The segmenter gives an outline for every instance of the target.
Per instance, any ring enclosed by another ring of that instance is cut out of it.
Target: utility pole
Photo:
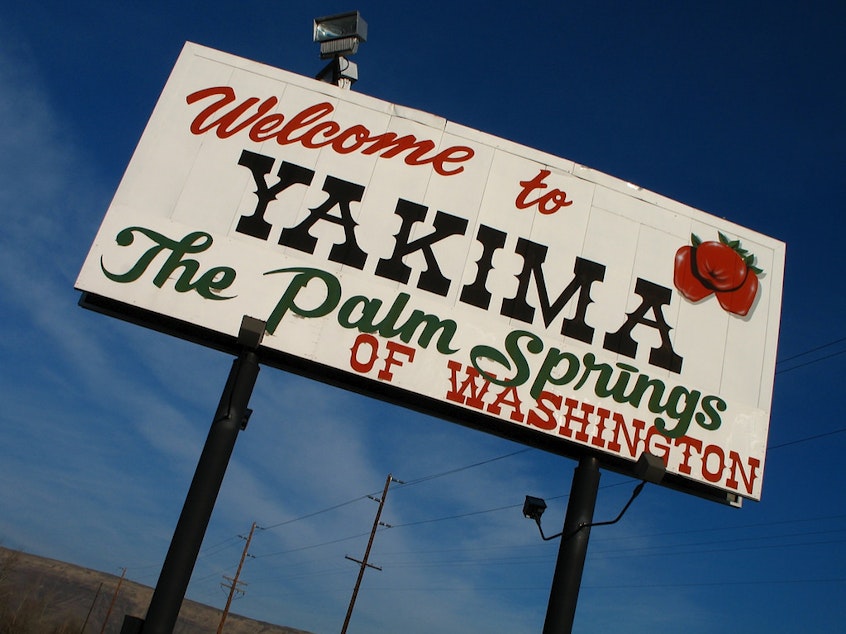
[[[216,634],[222,634],[225,621],[228,615],[232,600],[237,588],[238,584],[243,582],[238,581],[243,565],[248,554],[248,550],[256,527],[256,522],[253,522],[245,543],[241,558],[236,571],[234,578],[223,576],[231,582],[229,586],[230,591],[227,600]]]
[[[84,634],[84,632],[92,612],[100,593],[103,585],[102,581],[99,585],[85,619],[82,625],[80,630],[80,634]]]
[[[113,595],[101,628],[100,634],[104,633],[107,623],[113,608],[121,586],[126,574],[126,567],[122,568],[122,573],[115,590]]]
[[[342,627],[341,634],[346,634],[362,579],[366,568],[369,567],[379,570],[382,568],[368,564],[368,560],[376,532],[380,523],[380,518],[386,499],[389,487],[393,479],[391,473],[387,477],[382,495],[379,501],[379,506],[376,514],[363,559],[360,561],[348,556],[345,557],[361,565],[351,598],[346,616]]]

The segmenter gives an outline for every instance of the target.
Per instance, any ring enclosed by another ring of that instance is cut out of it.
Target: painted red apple
[[[758,276],[763,274],[762,270],[755,266],[755,256],[741,247],[739,240],[731,240],[722,233],[718,233],[719,241],[702,242],[695,234],[691,234],[691,245],[680,247],[676,253],[674,265],[674,285],[685,298],[692,302],[699,302],[714,293],[723,309],[733,314],[744,316],[748,314],[755,300],[759,286]]]

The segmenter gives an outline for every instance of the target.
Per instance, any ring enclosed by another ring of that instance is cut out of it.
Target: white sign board
[[[579,165],[419,112],[192,44],[186,45],[156,106],[77,280],[85,304],[179,334],[233,343],[244,314],[267,322],[262,359],[566,455],[596,452],[606,467],[624,471],[646,450],[665,459],[668,485],[724,499],[760,498],[775,365],[785,247],[777,241]]]

